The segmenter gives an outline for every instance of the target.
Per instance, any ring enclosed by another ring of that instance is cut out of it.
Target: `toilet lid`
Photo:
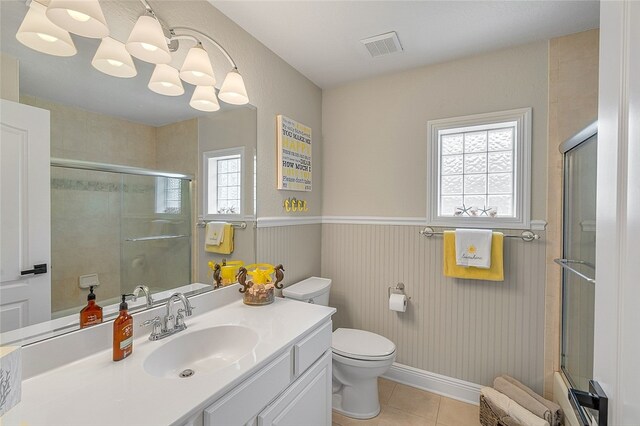
[[[395,344],[386,338],[377,334],[362,330],[342,328],[338,328],[333,332],[332,343],[332,348],[333,352],[350,358],[363,359],[375,359],[387,357],[395,352]]]

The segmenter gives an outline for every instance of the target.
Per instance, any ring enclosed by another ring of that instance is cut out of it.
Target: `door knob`
[[[35,274],[33,275],[43,274],[47,273],[47,265],[46,263],[44,264],[35,264],[33,269],[21,271],[21,275],[22,275]]]

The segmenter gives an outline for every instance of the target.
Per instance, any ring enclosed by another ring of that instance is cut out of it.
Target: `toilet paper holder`
[[[395,287],[388,287],[388,297],[390,297],[392,293],[395,294],[401,294],[406,295],[405,291],[405,287],[404,283],[400,282],[398,283],[397,283]],[[407,300],[411,300],[411,296],[407,296]]]

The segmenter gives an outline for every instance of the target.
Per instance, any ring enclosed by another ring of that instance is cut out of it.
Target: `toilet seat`
[[[384,337],[377,334],[362,330],[342,328],[338,328],[333,332],[332,341],[332,350],[334,354],[351,359],[365,361],[381,361],[390,359],[395,357],[396,348],[394,343]]]

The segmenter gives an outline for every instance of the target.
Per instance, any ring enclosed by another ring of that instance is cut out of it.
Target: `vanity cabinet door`
[[[326,426],[331,425],[331,402],[332,366],[331,350],[327,350],[320,359],[276,400],[258,415],[258,426]]]
[[[212,405],[204,410],[204,426],[223,426],[251,424],[253,418],[291,383],[292,367],[291,349],[253,375]]]

